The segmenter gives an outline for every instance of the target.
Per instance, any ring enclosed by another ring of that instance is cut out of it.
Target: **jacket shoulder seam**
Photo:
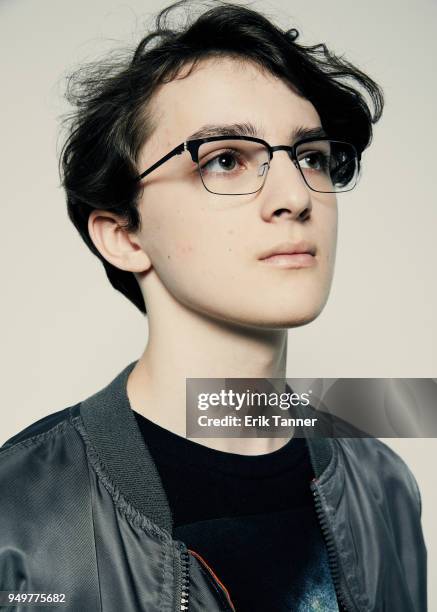
[[[0,448],[0,457],[9,455],[19,451],[19,450],[33,446],[43,442],[47,439],[52,437],[58,433],[62,432],[70,425],[67,419],[66,419],[58,423],[48,430],[25,439],[17,442],[10,446],[4,448]]]

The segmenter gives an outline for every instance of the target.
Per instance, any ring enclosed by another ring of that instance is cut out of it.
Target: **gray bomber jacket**
[[[59,602],[53,607],[66,612],[181,612],[214,612],[235,610],[229,594],[200,556],[172,537],[171,512],[155,465],[139,431],[126,391],[127,377],[135,365],[134,360],[103,389],[81,402],[40,419],[7,441],[0,449],[0,591],[18,591],[32,593],[56,594]],[[316,478],[311,483],[315,505],[327,546],[331,569],[338,597],[347,612],[426,612],[426,551],[421,526],[421,504],[419,491],[413,475],[397,454],[376,438],[306,438]],[[30,610],[36,608],[16,603],[4,610]]]

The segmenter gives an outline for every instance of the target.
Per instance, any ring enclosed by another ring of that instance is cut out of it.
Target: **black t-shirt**
[[[303,438],[293,438],[285,446],[271,453],[251,456],[218,451],[182,437],[161,427],[134,411],[140,429],[159,471],[169,501],[174,523],[173,535],[202,557],[227,589],[237,612],[338,612],[338,605],[327,561],[327,554],[315,510],[310,484],[313,474],[306,443]]]

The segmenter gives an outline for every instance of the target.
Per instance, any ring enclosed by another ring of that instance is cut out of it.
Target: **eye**
[[[319,151],[308,151],[300,155],[298,160],[300,167],[304,170],[310,170],[326,172],[329,168],[329,157],[327,153]]]
[[[217,153],[210,159],[206,162],[199,162],[202,173],[208,173],[223,174],[230,173],[238,167],[238,164],[243,164],[244,160],[239,152],[229,149]]]

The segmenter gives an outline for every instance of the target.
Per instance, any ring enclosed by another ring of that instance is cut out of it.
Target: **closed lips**
[[[272,248],[262,253],[259,257],[259,259],[266,259],[273,256],[278,255],[287,255],[308,254],[314,256],[316,252],[316,248],[314,244],[303,241],[296,243],[286,242],[279,244]]]

